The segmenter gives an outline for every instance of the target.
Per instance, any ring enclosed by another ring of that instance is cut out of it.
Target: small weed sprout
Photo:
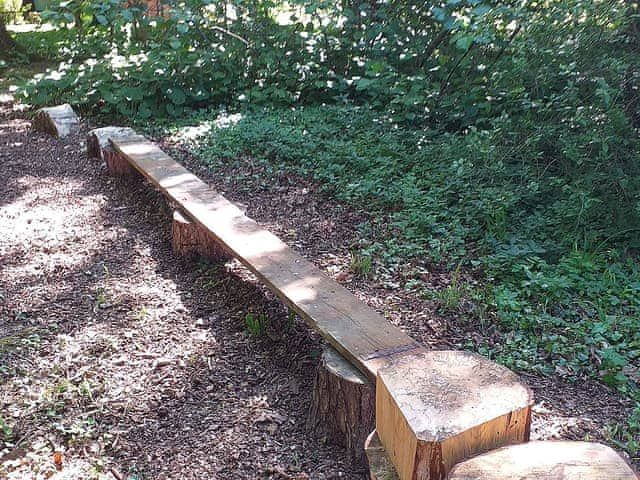
[[[363,278],[367,278],[371,275],[373,261],[371,256],[365,253],[352,251],[351,253],[350,266],[351,270],[357,275]]]
[[[7,422],[1,415],[0,417],[0,434],[3,441],[8,442],[12,442],[13,440],[13,431],[11,427]]]
[[[249,335],[256,337],[262,336],[265,332],[268,324],[268,319],[265,314],[261,314],[256,316],[250,313],[246,315],[245,320],[246,325]]]
[[[105,307],[107,303],[107,297],[105,292],[103,289],[99,289],[96,295],[94,306],[94,312]]]
[[[459,310],[461,302],[463,299],[467,290],[465,284],[461,283],[460,278],[460,274],[462,263],[460,260],[455,270],[450,284],[444,289],[436,293],[435,297],[445,311],[454,312]]]
[[[607,439],[619,448],[626,450],[634,457],[640,450],[640,441],[637,440],[637,435],[638,431],[637,426],[634,422],[632,414],[632,418],[628,424],[612,423],[605,426],[605,435]]]
[[[145,307],[146,306],[141,306],[134,314],[134,319],[138,321],[142,321],[148,318],[149,314]]]
[[[80,385],[78,387],[78,392],[81,396],[87,400],[92,403],[94,401],[93,396],[93,391],[92,387],[90,383],[87,379],[84,379]]]
[[[292,330],[293,327],[295,322],[296,317],[296,313],[293,309],[289,308],[288,311],[286,329],[287,332],[291,330]]]

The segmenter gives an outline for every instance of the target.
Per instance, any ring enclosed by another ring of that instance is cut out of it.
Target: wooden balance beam
[[[388,322],[385,318],[362,303],[350,292],[323,273],[314,265],[245,215],[238,207],[226,199],[144,137],[136,135],[111,139],[112,147],[184,212],[188,218],[210,233],[223,248],[247,267],[291,308],[313,328],[317,330],[331,345],[374,382],[379,368],[391,357],[421,350],[421,346],[401,330]]]
[[[501,446],[528,440],[532,393],[512,372],[480,356],[466,352],[430,352],[366,305],[271,233],[265,230],[233,204],[141,135],[110,138],[113,149],[181,209],[188,218],[213,237],[223,248],[247,267],[307,323],[316,330],[345,358],[376,384],[376,423],[379,436],[402,479],[443,479],[453,465],[467,457]]]
[[[615,452],[594,445],[565,442],[558,454],[559,444],[527,444],[521,447],[512,445],[528,441],[533,393],[510,371],[476,354],[459,351],[428,351],[323,273],[316,267],[245,215],[242,211],[143,137],[136,135],[117,135],[103,131],[101,138],[91,133],[89,155],[100,156],[108,150],[107,163],[115,174],[136,176],[140,173],[182,209],[187,218],[178,220],[186,225],[191,221],[198,227],[197,236],[209,235],[221,249],[239,260],[336,349],[344,358],[325,355],[323,365],[333,384],[322,392],[357,390],[361,408],[346,414],[330,402],[322,402],[320,418],[335,412],[355,423],[369,421],[365,410],[373,408],[369,399],[375,384],[376,428],[364,445],[369,459],[372,480],[430,480],[493,480],[512,478],[515,472],[523,478],[575,479],[583,477],[560,476],[550,453],[570,457],[569,465],[580,465],[570,473],[585,471],[586,466],[605,464],[607,469],[615,468],[619,480],[635,479],[635,475]],[[350,370],[350,365],[340,363],[345,359],[364,375]],[[539,476],[546,469],[550,469],[551,476]],[[498,466],[506,472],[506,476],[498,475]],[[529,466],[522,465],[522,458],[526,458]]]

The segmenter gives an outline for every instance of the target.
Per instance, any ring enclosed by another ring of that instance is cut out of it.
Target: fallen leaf
[[[53,456],[53,462],[57,469],[60,470],[62,469],[62,465],[63,459],[62,454],[59,452],[55,452]]]

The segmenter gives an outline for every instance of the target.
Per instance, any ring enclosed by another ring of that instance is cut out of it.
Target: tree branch
[[[227,35],[241,42],[246,46],[248,47],[251,43],[240,36],[224,28],[217,26],[212,26],[211,29],[214,30],[218,31]]]

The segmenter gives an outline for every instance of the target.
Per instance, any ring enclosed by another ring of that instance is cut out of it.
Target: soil
[[[141,181],[114,179],[98,160],[86,159],[86,124],[80,134],[60,140],[31,131],[24,114],[7,102],[0,107],[0,263],[0,479],[119,479],[364,479],[363,473],[351,466],[345,452],[304,429],[322,340],[298,319],[292,322],[285,307],[235,260],[222,265],[181,260],[172,253],[169,236],[172,211],[161,196]],[[325,198],[312,182],[289,175],[279,175],[266,182],[249,159],[237,159],[214,171],[203,169],[182,145],[160,138],[163,147],[232,200],[247,206],[247,213],[417,339],[434,348],[460,348],[474,333],[438,312],[437,305],[406,290],[408,269],[388,269],[376,264],[374,274],[367,278],[353,272],[350,253],[359,240],[357,226],[368,214]],[[613,392],[594,382],[570,384],[558,377],[525,376],[537,398],[532,437],[608,440],[607,425],[626,420],[629,407]],[[256,336],[248,334],[246,319],[249,314],[268,318],[266,333]],[[436,288],[451,281],[450,273],[424,268],[424,281]]]

